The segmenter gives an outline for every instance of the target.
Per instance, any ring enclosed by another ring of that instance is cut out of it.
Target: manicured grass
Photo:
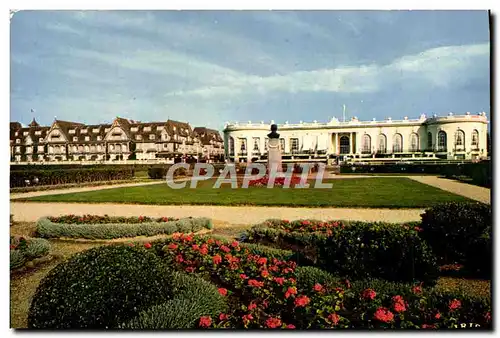
[[[25,199],[25,201],[58,202],[145,204],[168,205],[240,205],[305,207],[345,207],[368,208],[422,208],[444,202],[450,202],[471,201],[468,199],[415,181],[407,178],[395,177],[373,177],[369,178],[357,178],[325,180],[325,183],[333,183],[333,188],[329,189],[264,188],[256,187],[232,189],[230,184],[223,184],[220,189],[212,189],[216,179],[198,182],[198,187],[194,189],[189,188],[189,181],[184,189],[172,189],[166,184],[120,188],[78,193],[42,196]],[[310,181],[311,187],[314,186],[314,181]]]

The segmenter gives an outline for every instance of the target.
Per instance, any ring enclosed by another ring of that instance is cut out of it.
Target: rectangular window
[[[22,143],[21,142],[21,140],[20,139],[16,139],[16,144]]]
[[[70,129],[69,132],[69,134],[75,134],[75,129]]]
[[[157,126],[157,130],[160,131],[164,129],[164,126]]]
[[[93,133],[99,133],[99,129],[97,128],[95,128],[91,131],[93,131]]]
[[[147,126],[149,127],[144,127],[144,131],[147,132],[151,131],[151,127]]]
[[[150,140],[154,140],[155,139],[155,135],[154,134],[150,134],[149,137]]]
[[[291,150],[292,152],[300,150],[299,149],[299,142],[298,138],[290,138],[290,142]]]
[[[44,146],[39,146],[37,147],[38,151],[39,152],[43,152],[44,150]]]
[[[259,151],[260,145],[260,138],[256,137],[254,137],[253,140],[254,141],[253,148],[254,151]]]
[[[73,137],[73,141],[75,142],[79,139],[77,137]]]
[[[285,148],[285,140],[284,138],[280,138],[280,147],[282,152],[284,152]]]
[[[24,137],[25,136],[29,134],[29,132],[23,132]]]
[[[132,127],[131,130],[133,132],[137,132],[138,131],[138,127]]]
[[[87,133],[87,129],[82,129],[81,132],[81,134],[86,134]]]
[[[142,135],[136,135],[136,140],[142,140]]]
[[[41,131],[35,131],[35,135],[41,135]]]
[[[99,136],[97,136],[97,140],[100,141],[102,140],[102,138],[99,134]]]
[[[85,141],[89,141],[90,139],[89,135],[88,137],[87,135],[85,138]]]

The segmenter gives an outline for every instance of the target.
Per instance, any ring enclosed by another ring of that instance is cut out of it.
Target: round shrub
[[[50,250],[50,244],[46,239],[38,238],[32,238],[28,240],[27,248],[24,251],[24,255],[25,255],[27,259],[32,259],[40,257],[42,257],[48,254]]]
[[[218,315],[227,311],[227,305],[224,297],[220,295],[216,286],[211,283],[204,280],[199,277],[179,272],[174,272],[172,276],[172,288],[175,289],[175,297],[167,302],[154,306],[140,313],[139,315],[123,326],[123,328],[134,329],[190,329],[196,327],[201,316],[210,316],[214,318]]]
[[[333,275],[325,271],[315,267],[309,266],[298,266],[295,271],[297,275],[297,284],[299,289],[306,290],[311,290],[317,282],[318,283],[324,286],[331,286],[336,284],[340,282],[340,278],[336,277]]]
[[[11,250],[10,253],[10,270],[19,268],[23,266],[26,260],[26,259],[23,253],[19,250]]]
[[[477,266],[481,266],[484,272],[489,273],[491,270],[491,263],[484,264],[485,260],[491,262],[492,243],[491,239],[492,219],[491,206],[481,203],[445,203],[428,209],[421,215],[422,219],[422,231],[421,235],[429,244],[434,252],[438,257],[439,263],[444,264],[451,264],[460,263],[466,265],[467,270],[477,270]]]
[[[41,282],[33,298],[28,316],[28,327],[40,329],[79,329],[83,328],[92,329],[117,328],[119,324],[129,320],[145,309],[168,300],[172,295],[169,285],[169,272],[157,256],[143,248],[120,245],[113,245],[95,248],[72,256],[69,260],[56,266]]]

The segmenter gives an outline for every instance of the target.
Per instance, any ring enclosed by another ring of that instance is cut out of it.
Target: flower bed
[[[410,282],[417,280],[428,283],[435,282],[439,272],[435,257],[430,249],[419,235],[421,229],[415,223],[403,224],[332,221],[324,222],[305,220],[294,222],[272,220],[255,226],[246,232],[242,238],[247,242],[268,244],[280,248],[302,253],[317,266],[340,276],[359,279],[373,277],[386,279],[394,281]]]
[[[121,223],[134,224],[138,223],[159,222],[164,222],[177,221],[179,218],[167,217],[150,217],[146,216],[130,217],[115,217],[106,215],[102,216],[98,215],[92,215],[88,214],[84,215],[77,215],[72,214],[68,215],[54,217],[47,217],[50,221],[54,223],[73,224],[106,224]]]
[[[318,274],[322,283],[315,283],[311,288],[311,281],[304,282],[296,263],[255,254],[239,242],[230,242],[205,236],[175,234],[172,238],[154,242],[153,249],[171,266],[178,270],[203,276],[218,285],[220,294],[227,297],[230,308],[228,312],[212,316],[200,316],[198,323],[199,328],[268,329],[275,329],[370,328],[454,328],[470,323],[491,329],[491,303],[487,300],[466,298],[456,294],[436,292],[432,289],[424,288],[420,285],[398,284],[385,281],[351,282],[337,279],[327,282],[328,274],[324,273]],[[309,274],[312,268],[304,272]]]
[[[64,223],[55,223],[47,218],[42,218],[37,221],[37,232],[40,237],[47,238],[59,238],[63,237],[68,238],[97,239],[112,239],[126,237],[149,236],[153,236],[161,234],[172,234],[175,232],[182,232],[184,233],[197,232],[204,229],[212,229],[212,223],[210,219],[206,218],[187,218],[162,222],[145,221],[140,223],[136,222],[132,224],[126,223],[90,223],[78,224],[72,223],[68,224]]]
[[[249,186],[262,187],[267,187],[269,183],[269,179],[270,179],[268,175],[267,175],[259,179],[249,181]],[[290,187],[292,187],[300,183],[301,180],[300,176],[294,175],[290,178]],[[285,177],[276,177],[274,181],[273,187],[274,186],[281,186],[281,187],[285,185]]]
[[[48,255],[50,250],[50,244],[47,240],[39,238],[27,238],[20,236],[10,236],[10,269],[12,270],[21,268],[26,265],[34,266],[33,261],[40,258],[44,257]]]

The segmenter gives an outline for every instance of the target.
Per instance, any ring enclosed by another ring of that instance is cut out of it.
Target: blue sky
[[[488,12],[484,11],[80,11],[23,11],[15,14],[11,22],[11,119],[28,124],[34,115],[41,124],[51,125],[54,118],[92,123],[111,122],[116,115],[142,121],[163,121],[169,118],[222,130],[225,121],[264,121],[269,122],[328,121],[332,116],[342,118],[342,104],[347,105],[347,114],[363,120],[410,117],[417,118],[421,113],[438,114],[490,111]]]

